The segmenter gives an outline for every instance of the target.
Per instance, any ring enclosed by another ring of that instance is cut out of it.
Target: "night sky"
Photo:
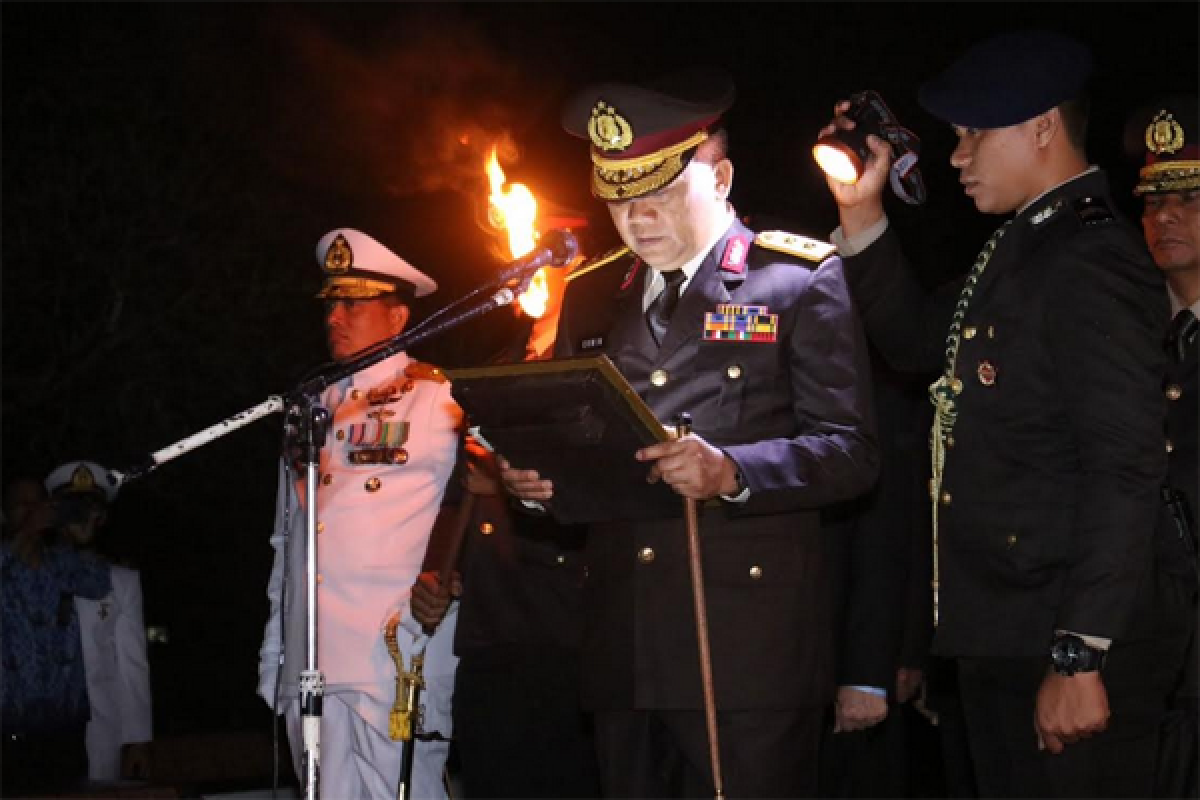
[[[1109,168],[1123,212],[1133,215],[1134,165],[1122,155],[1122,128],[1131,111],[1159,94],[1197,91],[1198,3],[584,4],[3,4],[3,466],[5,483],[22,474],[40,477],[63,461],[85,457],[125,471],[165,446],[290,388],[325,356],[314,245],[328,229],[349,225],[370,233],[435,278],[442,288],[415,311],[425,315],[465,293],[501,267],[497,237],[483,226],[485,148],[499,141],[508,178],[529,184],[548,213],[582,213],[592,221],[583,238],[588,253],[616,243],[605,213],[587,194],[586,144],[563,133],[557,116],[566,94],[593,80],[649,78],[676,66],[717,63],[731,71],[739,99],[727,117],[736,169],[732,201],[754,223],[824,238],[836,223],[836,210],[808,150],[837,99],[873,87],[924,141],[921,161],[931,199],[919,209],[891,200],[890,212],[931,283],[963,271],[998,220],[976,214],[948,165],[952,132],[915,105],[916,87],[978,37],[1014,27],[1043,26],[1075,34],[1093,46],[1098,63],[1090,139],[1093,161]],[[143,570],[147,624],[167,627],[170,643],[151,645],[157,732],[164,734],[268,727],[266,708],[255,696],[281,424],[275,415],[172,461],[123,489],[110,520],[106,546]],[[417,347],[416,355],[451,366],[477,363],[516,330],[507,309]]]

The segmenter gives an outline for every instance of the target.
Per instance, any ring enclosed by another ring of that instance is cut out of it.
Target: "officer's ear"
[[[404,330],[410,317],[411,312],[409,306],[405,303],[398,303],[389,307],[388,315],[394,330],[397,334]]]
[[[1062,122],[1061,113],[1056,107],[1035,117],[1033,121],[1034,127],[1035,143],[1039,149],[1045,149],[1062,130]]]
[[[714,165],[715,188],[721,200],[728,200],[732,184],[734,168],[732,162],[727,158],[723,158]]]

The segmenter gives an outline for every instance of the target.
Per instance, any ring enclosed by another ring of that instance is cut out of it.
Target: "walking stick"
[[[683,501],[688,543],[688,550],[699,654],[706,726],[716,800],[723,800],[725,795],[721,770],[715,696],[712,673],[708,626],[699,535],[699,526],[696,499],[684,497]],[[684,412],[677,417],[677,436],[681,439],[691,432],[692,422],[690,413]]]

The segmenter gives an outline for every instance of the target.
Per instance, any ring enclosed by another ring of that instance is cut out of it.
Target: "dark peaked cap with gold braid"
[[[1125,133],[1125,149],[1129,155],[1142,160],[1138,183],[1134,190],[1135,195],[1195,190],[1200,188],[1200,121],[1196,95],[1174,95],[1163,98],[1135,112],[1127,123]]]
[[[590,141],[593,166],[591,184],[593,195],[602,200],[626,200],[653,192],[669,184],[686,168],[698,147],[719,122],[722,114],[732,106],[735,95],[733,80],[725,71],[714,68],[692,68],[664,76],[645,85],[602,83],[590,86],[575,94],[566,104],[562,118],[564,128],[573,135]]]

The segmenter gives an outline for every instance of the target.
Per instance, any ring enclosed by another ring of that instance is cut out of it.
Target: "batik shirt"
[[[45,548],[40,564],[35,568],[14,554],[9,542],[0,543],[0,593],[2,597],[3,635],[0,641],[3,662],[2,721],[4,733],[53,734],[83,727],[89,715],[79,622],[73,598],[79,596],[99,600],[112,590],[110,566],[94,555],[82,553],[62,544]]]

